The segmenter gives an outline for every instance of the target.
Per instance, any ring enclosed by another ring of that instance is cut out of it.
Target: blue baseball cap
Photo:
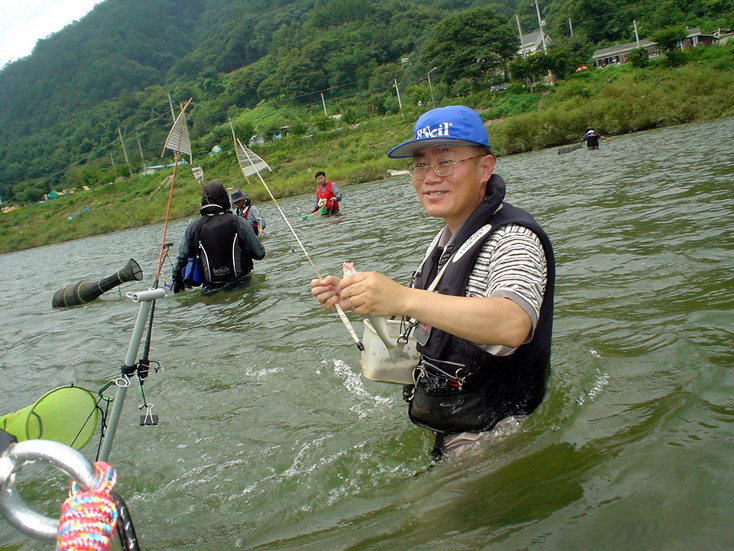
[[[438,145],[481,145],[489,148],[489,139],[487,131],[478,113],[472,109],[465,106],[455,105],[440,108],[436,108],[425,113],[419,118],[414,127],[414,139],[401,144],[390,150],[386,155],[390,158],[403,158],[412,157],[417,150]]]

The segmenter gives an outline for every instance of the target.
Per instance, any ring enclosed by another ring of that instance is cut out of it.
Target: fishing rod
[[[252,167],[252,171],[257,175],[298,244],[317,277],[322,280],[323,277],[305,248],[300,239],[269,188],[260,174],[260,170],[264,168],[272,170],[263,159],[247,149],[242,144],[236,136],[231,121],[230,124],[239,165],[249,185],[249,180],[247,171],[241,162],[239,152],[243,152]],[[335,308],[340,319],[357,347],[360,351],[364,351],[364,346],[351,323],[344,312],[340,305],[336,303]],[[258,160],[258,165],[255,164],[253,157]]]
[[[162,156],[167,148],[174,150],[174,159],[173,172],[169,188],[169,194],[166,213],[162,235],[161,246],[159,253],[159,261],[154,284],[154,288],[157,288],[164,261],[165,254],[167,253],[166,242],[167,232],[170,215],[172,200],[180,153],[187,153],[191,163],[191,149],[187,125],[185,117],[185,111],[191,101],[191,98],[181,106],[181,112],[174,122],[163,148]]]
[[[103,435],[97,458],[102,461],[108,460],[116,430],[118,425],[131,376],[137,371],[141,387],[152,363],[149,359],[149,354],[156,300],[166,296],[166,289],[158,287],[165,258],[171,245],[166,240],[176,176],[180,153],[188,154],[191,160],[191,148],[185,115],[185,111],[191,99],[183,104],[180,114],[175,120],[164,144],[162,156],[166,149],[175,151],[173,171],[170,184],[167,207],[155,280],[152,288],[138,293],[127,293],[127,297],[140,304],[137,317],[124,362],[120,367],[120,376],[114,381],[117,387],[116,395],[113,401],[113,408]],[[157,416],[152,415],[152,404],[148,404],[143,393],[143,406],[147,411],[141,418],[141,425],[157,425]],[[148,331],[143,358],[136,362],[146,326],[148,326]]]
[[[160,248],[158,266],[152,289],[158,288],[165,259],[168,257],[169,251],[173,243],[167,242],[167,233],[179,161],[181,152],[188,153],[189,157],[189,164],[193,166],[193,162],[185,115],[186,109],[191,101],[191,97],[181,107],[181,111],[178,117],[176,118],[163,148],[162,155],[167,148],[174,150],[174,161],[172,175],[170,181],[168,198]],[[143,404],[140,409],[145,408],[145,414],[141,416],[140,425],[158,425],[158,416],[152,414],[152,405],[147,402],[143,388],[143,383],[149,374],[151,363],[157,372],[161,364],[155,361],[151,361],[149,357],[151,348],[153,323],[155,317],[156,301],[152,299],[149,314],[148,329],[141,358],[135,366],[140,385]],[[197,173],[194,169],[194,175],[198,182]]]

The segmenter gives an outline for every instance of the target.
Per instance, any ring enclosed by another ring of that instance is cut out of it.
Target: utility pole
[[[547,48],[543,26],[544,28],[544,23],[541,17],[540,11],[539,9],[538,0],[535,0],[535,4],[538,20],[540,32],[544,55],[547,55]],[[549,83],[552,87],[553,83],[552,73],[549,69],[547,79]]]
[[[546,53],[546,47],[545,34],[543,28],[543,23],[540,12],[537,0],[535,0],[535,4],[541,36],[541,38],[544,54]]]
[[[396,90],[399,107],[399,109],[402,115],[402,105],[399,91],[399,87],[396,79],[394,79],[394,86]]]
[[[636,20],[633,20],[633,24],[635,33],[637,48],[641,47],[640,46],[640,42],[638,32],[637,23],[636,25]]]
[[[118,125],[118,133],[120,140],[125,160],[127,164],[130,177],[132,178],[133,174],[130,165],[128,157],[123,139],[123,137],[121,133],[120,127]]]
[[[568,18],[568,23],[570,31],[570,37],[573,38],[573,30],[571,18]]]
[[[435,108],[436,107],[434,98],[430,76],[430,73],[436,69],[437,69],[437,67],[433,67],[432,69],[428,71],[427,75],[428,77],[428,81],[431,98],[433,108]]]
[[[143,174],[145,174],[146,168],[146,166],[144,158],[141,144],[139,138],[136,138],[141,158],[143,171]]]
[[[167,93],[168,98],[169,106],[171,113],[173,121],[175,122],[176,118],[173,106],[172,99],[170,95],[170,93]]]
[[[515,18],[517,23],[518,31],[520,39],[521,49],[521,54],[523,58],[526,57],[525,46],[524,42],[523,41],[523,36],[520,23],[519,16],[516,14]]]
[[[324,97],[323,92],[320,92],[321,100],[322,98],[322,103],[324,111],[325,116],[329,117],[328,116],[327,110]]]

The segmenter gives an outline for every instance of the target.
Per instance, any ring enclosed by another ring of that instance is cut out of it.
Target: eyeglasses
[[[482,154],[467,158],[456,161],[447,159],[439,161],[434,165],[429,165],[422,163],[414,164],[409,170],[412,176],[416,180],[424,180],[427,175],[429,167],[440,177],[446,177],[452,174],[454,165],[467,161],[486,156]]]

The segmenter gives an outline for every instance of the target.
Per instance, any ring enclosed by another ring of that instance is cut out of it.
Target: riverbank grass
[[[477,109],[488,122],[492,147],[496,155],[506,155],[578,142],[586,127],[593,127],[608,136],[734,115],[734,43],[719,47],[697,48],[686,54],[686,64],[671,68],[663,58],[644,68],[635,68],[628,64],[578,73],[550,88],[533,91],[514,85],[500,93],[485,92],[462,98],[444,98],[442,105],[461,103]],[[413,123],[425,108],[406,105],[401,114],[371,119],[306,136],[288,136],[253,148],[274,169],[262,175],[276,198],[314,193],[314,172],[322,170],[342,187],[389,177],[388,171],[408,168],[408,161],[388,159],[385,154],[391,147],[411,137]],[[153,175],[137,176],[42,203],[30,205],[0,215],[0,254],[48,244],[162,222],[166,211],[169,187],[164,182],[171,169]],[[245,190],[256,203],[270,200],[269,196],[257,178],[246,181],[237,164],[231,140],[223,140],[221,153],[193,160],[203,168],[206,180],[217,179],[225,186]],[[188,168],[179,168],[171,208],[172,219],[195,216],[200,206],[200,188]],[[251,124],[245,113],[235,124]],[[304,199],[304,208],[310,205],[309,197]],[[220,128],[215,131],[224,136],[227,132]]]

